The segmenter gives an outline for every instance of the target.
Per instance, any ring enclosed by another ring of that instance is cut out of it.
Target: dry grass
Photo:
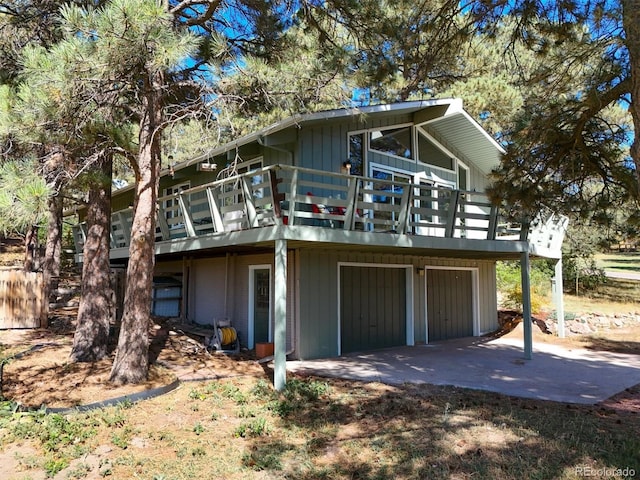
[[[638,302],[640,298],[640,282],[631,280],[608,278],[604,284],[599,286],[596,290],[587,292],[583,295],[578,296],[565,294],[565,311],[577,314],[599,312],[607,314],[636,312],[640,313],[640,305]]]
[[[270,372],[246,368],[246,361],[220,356],[215,367],[219,373],[230,372],[234,378],[184,383],[179,389],[158,398],[64,416],[39,413],[0,414],[0,478],[9,479],[69,478],[141,478],[153,480],[218,478],[247,480],[257,479],[579,479],[588,471],[631,468],[640,473],[640,414],[635,403],[630,410],[617,409],[614,402],[589,407],[515,398],[492,393],[426,385],[389,386],[381,384],[289,376],[287,391],[278,394],[271,389]],[[611,334],[600,347],[620,347],[622,339]],[[640,328],[625,333],[623,339],[640,337]],[[640,396],[639,387],[626,394]]]

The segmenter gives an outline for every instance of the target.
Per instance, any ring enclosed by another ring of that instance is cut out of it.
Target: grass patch
[[[640,252],[622,252],[618,253],[600,253],[595,256],[596,260],[597,266],[605,270],[621,272],[635,272],[640,273]]]
[[[565,294],[565,310],[569,311],[578,312],[626,313],[629,312],[640,311],[640,307],[637,302],[640,297],[640,281],[612,278],[607,278],[606,281],[595,289],[579,296]]]
[[[625,415],[599,408],[514,398],[485,392],[426,385],[387,386],[380,384],[293,377],[284,392],[276,392],[262,380],[250,379],[213,389],[208,384],[196,384],[116,412],[108,409],[72,416],[13,414],[4,426],[10,431],[24,433],[5,442],[5,451],[13,445],[19,450],[28,424],[32,439],[46,452],[49,438],[62,438],[62,446],[39,467],[51,476],[65,469],[71,479],[91,474],[84,463],[69,467],[72,455],[64,450],[70,441],[90,452],[95,445],[114,445],[99,464],[110,478],[195,479],[206,478],[397,479],[491,478],[498,480],[527,478],[546,479],[576,479],[578,469],[632,468],[640,472],[639,416]],[[191,410],[190,403],[207,401],[219,392],[224,392],[223,400],[216,399],[217,420],[211,423],[211,413]],[[142,449],[130,440],[132,432],[148,441]],[[192,387],[203,392],[210,389],[205,399],[193,398]],[[273,409],[275,401],[288,406]]]

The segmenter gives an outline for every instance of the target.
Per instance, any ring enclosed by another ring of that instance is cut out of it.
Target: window
[[[413,159],[413,151],[411,126],[404,126],[404,127],[385,129],[369,130],[369,148],[378,152],[408,159]]]
[[[426,138],[419,128],[418,131],[417,139],[418,143],[418,158],[420,162],[444,169],[454,171],[454,159],[449,155],[448,155]]]
[[[349,152],[348,158],[351,165],[350,174],[357,175],[363,175],[363,167],[365,163],[365,139],[363,133],[349,134],[349,146],[348,144]]]
[[[468,179],[469,177],[469,168],[460,162],[458,162],[458,183],[457,188],[460,190],[469,190],[470,188]]]

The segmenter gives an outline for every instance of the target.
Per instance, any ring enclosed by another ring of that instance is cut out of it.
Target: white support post
[[[522,293],[523,318],[524,340],[524,357],[528,360],[532,359],[532,329],[531,306],[530,277],[530,261],[528,252],[523,252],[521,255],[521,271]]]
[[[557,327],[557,334],[559,338],[565,338],[565,324],[564,311],[563,288],[563,268],[562,257],[555,263],[554,288],[553,296],[556,309]]]
[[[274,334],[274,386],[277,391],[282,391],[286,385],[286,308],[287,286],[287,240],[276,240],[275,245],[274,300],[275,329]]]

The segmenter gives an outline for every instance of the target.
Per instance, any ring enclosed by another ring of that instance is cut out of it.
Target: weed
[[[71,469],[67,474],[67,478],[76,479],[80,479],[86,477],[91,471],[90,466],[85,463],[80,463]]]
[[[257,412],[255,408],[249,407],[242,405],[238,413],[238,417],[241,418],[252,418],[257,416]]]
[[[269,470],[282,470],[282,463],[280,457],[281,453],[272,449],[261,448],[253,452],[244,454],[242,460],[243,464],[256,471]]]
[[[229,383],[224,383],[221,387],[221,393],[224,397],[232,400],[236,403],[240,405],[247,403],[248,400],[246,395],[241,391],[239,387],[233,384]]]
[[[266,421],[265,417],[260,417],[252,420],[252,421],[240,424],[234,432],[236,436],[244,438],[251,437],[256,437],[266,435],[269,433],[269,428]]]
[[[47,477],[48,478],[54,477],[57,473],[63,470],[69,466],[67,459],[52,458],[47,460],[46,460],[43,466]]]
[[[120,448],[124,449],[128,448],[129,443],[131,439],[133,433],[131,429],[126,427],[119,432],[113,432],[111,436],[111,440],[114,445]]]
[[[134,406],[134,402],[128,398],[126,398],[117,404],[117,408],[126,409],[124,410],[132,408]]]
[[[111,428],[118,427],[122,427],[126,423],[127,417],[121,408],[115,407],[100,410],[100,419],[107,427]]]
[[[193,400],[204,400],[207,398],[207,394],[197,389],[193,388],[189,391],[188,397]]]
[[[330,390],[328,383],[313,380],[308,381],[293,379],[288,382],[282,395],[284,398],[273,400],[269,405],[269,409],[273,411],[281,417],[285,417],[290,414],[305,407],[310,403],[318,400],[320,396],[328,394]]]
[[[202,434],[205,430],[201,423],[198,422],[193,428],[193,432],[197,435],[198,435]]]
[[[200,447],[197,447],[193,449],[191,453],[192,457],[205,457],[206,455],[206,451],[204,448]]]

